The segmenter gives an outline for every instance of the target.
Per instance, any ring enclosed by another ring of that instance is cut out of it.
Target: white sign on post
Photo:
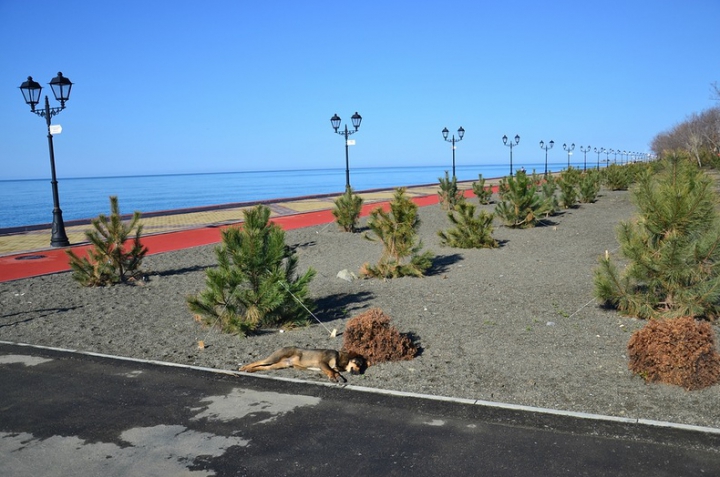
[[[352,146],[356,144],[355,140],[347,140],[347,144],[348,146]]]
[[[50,134],[55,135],[60,134],[62,131],[62,126],[60,125],[50,125],[49,130]]]

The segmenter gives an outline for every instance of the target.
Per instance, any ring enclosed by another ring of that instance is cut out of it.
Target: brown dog
[[[299,369],[313,369],[320,370],[336,383],[340,377],[344,382],[348,381],[340,374],[341,370],[356,374],[360,373],[364,364],[364,360],[361,356],[331,349],[304,349],[293,347],[285,347],[276,351],[266,358],[240,367],[240,371],[252,373],[258,371],[280,369],[293,367]]]

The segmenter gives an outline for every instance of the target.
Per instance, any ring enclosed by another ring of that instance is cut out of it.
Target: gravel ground
[[[66,273],[0,283],[0,340],[50,346],[232,370],[284,346],[341,348],[345,321],[374,306],[382,309],[401,332],[412,332],[419,340],[422,352],[415,360],[372,366],[362,376],[347,376],[349,383],[363,386],[627,417],[651,419],[720,428],[720,385],[694,392],[662,384],[648,385],[627,370],[626,346],[632,332],[643,326],[643,322],[600,308],[592,297],[592,272],[600,255],[618,248],[614,229],[619,221],[631,218],[635,210],[628,193],[603,190],[597,202],[563,212],[547,226],[518,231],[496,224],[494,235],[503,246],[492,250],[461,250],[441,246],[436,231],[449,227],[446,215],[438,206],[422,207],[420,233],[426,248],[436,253],[433,271],[425,278],[344,281],[336,276],[343,269],[356,273],[364,261],[376,262],[381,245],[365,240],[361,234],[342,233],[332,224],[288,231],[285,239],[299,254],[300,269],[312,267],[318,272],[310,287],[322,325],[281,332],[271,329],[244,340],[199,326],[185,305],[185,297],[204,289],[205,269],[215,265],[214,245],[146,257],[144,264],[151,280],[143,285],[83,289]],[[277,375],[325,380],[320,373],[280,370]],[[338,337],[331,338],[327,330],[338,329]],[[206,349],[199,349],[198,340],[204,340]]]

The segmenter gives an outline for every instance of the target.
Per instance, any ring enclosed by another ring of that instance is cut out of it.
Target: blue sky
[[[446,2],[371,0],[352,2],[309,1],[92,1],[0,0],[0,180],[50,177],[45,121],[29,112],[18,87],[31,74],[55,103],[47,83],[61,70],[75,84],[66,109],[52,120],[64,128],[54,139],[58,177],[322,168],[344,168],[344,139],[333,133],[329,119],[336,112],[348,126],[355,110],[364,117],[350,154],[351,167],[441,165],[452,162],[450,145],[442,140],[442,128],[467,130],[456,152],[457,164],[505,163],[510,153],[500,138],[520,134],[521,142],[513,151],[515,165],[545,160],[538,141],[556,141],[549,155],[551,163],[564,161],[563,143],[645,152],[652,138],[692,114],[718,104],[711,100],[710,84],[720,80],[718,0],[488,1],[479,0]]]

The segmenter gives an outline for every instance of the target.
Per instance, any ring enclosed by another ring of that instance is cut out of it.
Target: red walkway
[[[17,254],[0,257],[0,282],[66,271],[70,270],[69,259],[64,250],[71,249],[78,255],[82,256],[91,245],[79,245],[74,247],[51,249]],[[142,242],[148,249],[148,254],[155,254],[221,242],[220,230],[226,227],[210,226],[180,231],[153,235],[142,236]],[[318,211],[293,215],[275,217],[271,221],[288,230],[330,223],[334,221],[331,210]],[[437,195],[412,198],[418,206],[427,206],[439,203]],[[389,201],[365,205],[362,212],[363,216],[368,215],[372,209],[381,206],[387,210],[389,206]]]

